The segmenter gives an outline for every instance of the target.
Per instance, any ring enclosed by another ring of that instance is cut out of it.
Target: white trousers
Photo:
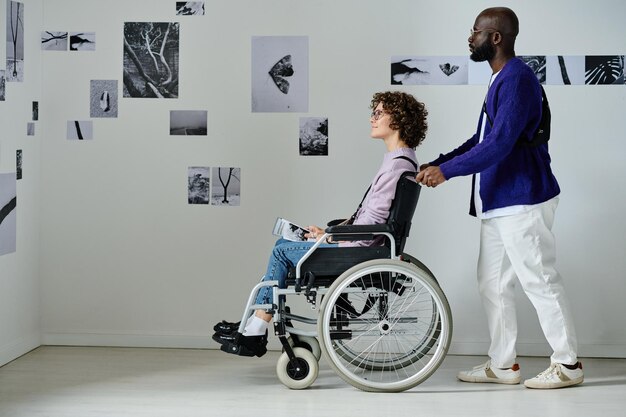
[[[517,279],[536,310],[542,330],[553,351],[550,361],[567,364],[577,363],[577,342],[569,305],[565,293],[562,279],[555,267],[555,239],[551,230],[558,201],[557,197],[533,207],[530,211],[518,214],[481,220],[481,232],[480,253],[478,263],[478,279],[479,289],[488,320],[491,342],[489,353],[493,367],[506,368],[511,367],[516,361],[517,322],[514,290]]]

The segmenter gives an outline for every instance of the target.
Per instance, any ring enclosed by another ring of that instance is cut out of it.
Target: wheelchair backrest
[[[412,220],[420,194],[421,187],[415,180],[416,172],[406,171],[401,175],[396,187],[395,195],[390,208],[390,212],[387,223],[392,228],[396,246],[396,253],[401,254],[404,248],[406,240],[409,235]]]

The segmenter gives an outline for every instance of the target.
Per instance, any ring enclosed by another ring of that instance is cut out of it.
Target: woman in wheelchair
[[[403,92],[380,92],[373,95],[371,102],[371,138],[383,140],[386,151],[381,165],[360,205],[354,214],[347,222],[357,225],[381,224],[386,222],[399,178],[406,171],[419,171],[414,149],[424,140],[427,129],[426,117],[428,113],[423,103],[416,100],[413,96]],[[273,315],[264,310],[258,310],[247,320],[243,334],[237,333],[241,324],[223,321],[215,325],[213,339],[222,345],[220,350],[244,356],[262,356],[266,353],[267,331]],[[306,237],[311,241],[295,242],[279,239],[273,249],[263,281],[278,280],[280,288],[285,288],[289,269],[294,267],[315,242],[324,236],[324,229],[316,226],[308,226],[310,232]],[[373,240],[322,243],[320,247],[371,246],[384,244],[384,236],[378,236]],[[272,288],[263,286],[257,297],[256,304],[272,304]]]

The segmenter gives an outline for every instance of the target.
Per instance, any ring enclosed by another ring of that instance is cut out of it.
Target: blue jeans
[[[286,281],[289,269],[295,267],[299,261],[314,244],[314,242],[294,242],[283,239],[279,239],[276,243],[272,251],[268,264],[266,273],[261,281],[279,280],[279,288],[286,288]],[[256,299],[256,304],[267,304],[272,303],[272,287],[261,288]],[[318,247],[338,247],[338,244],[322,244]]]

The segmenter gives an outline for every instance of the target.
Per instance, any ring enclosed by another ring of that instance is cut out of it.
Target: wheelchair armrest
[[[393,233],[391,226],[387,224],[373,224],[371,225],[340,225],[328,227],[325,231],[326,233],[331,234],[334,241],[346,241],[373,240],[375,235],[385,233]]]

